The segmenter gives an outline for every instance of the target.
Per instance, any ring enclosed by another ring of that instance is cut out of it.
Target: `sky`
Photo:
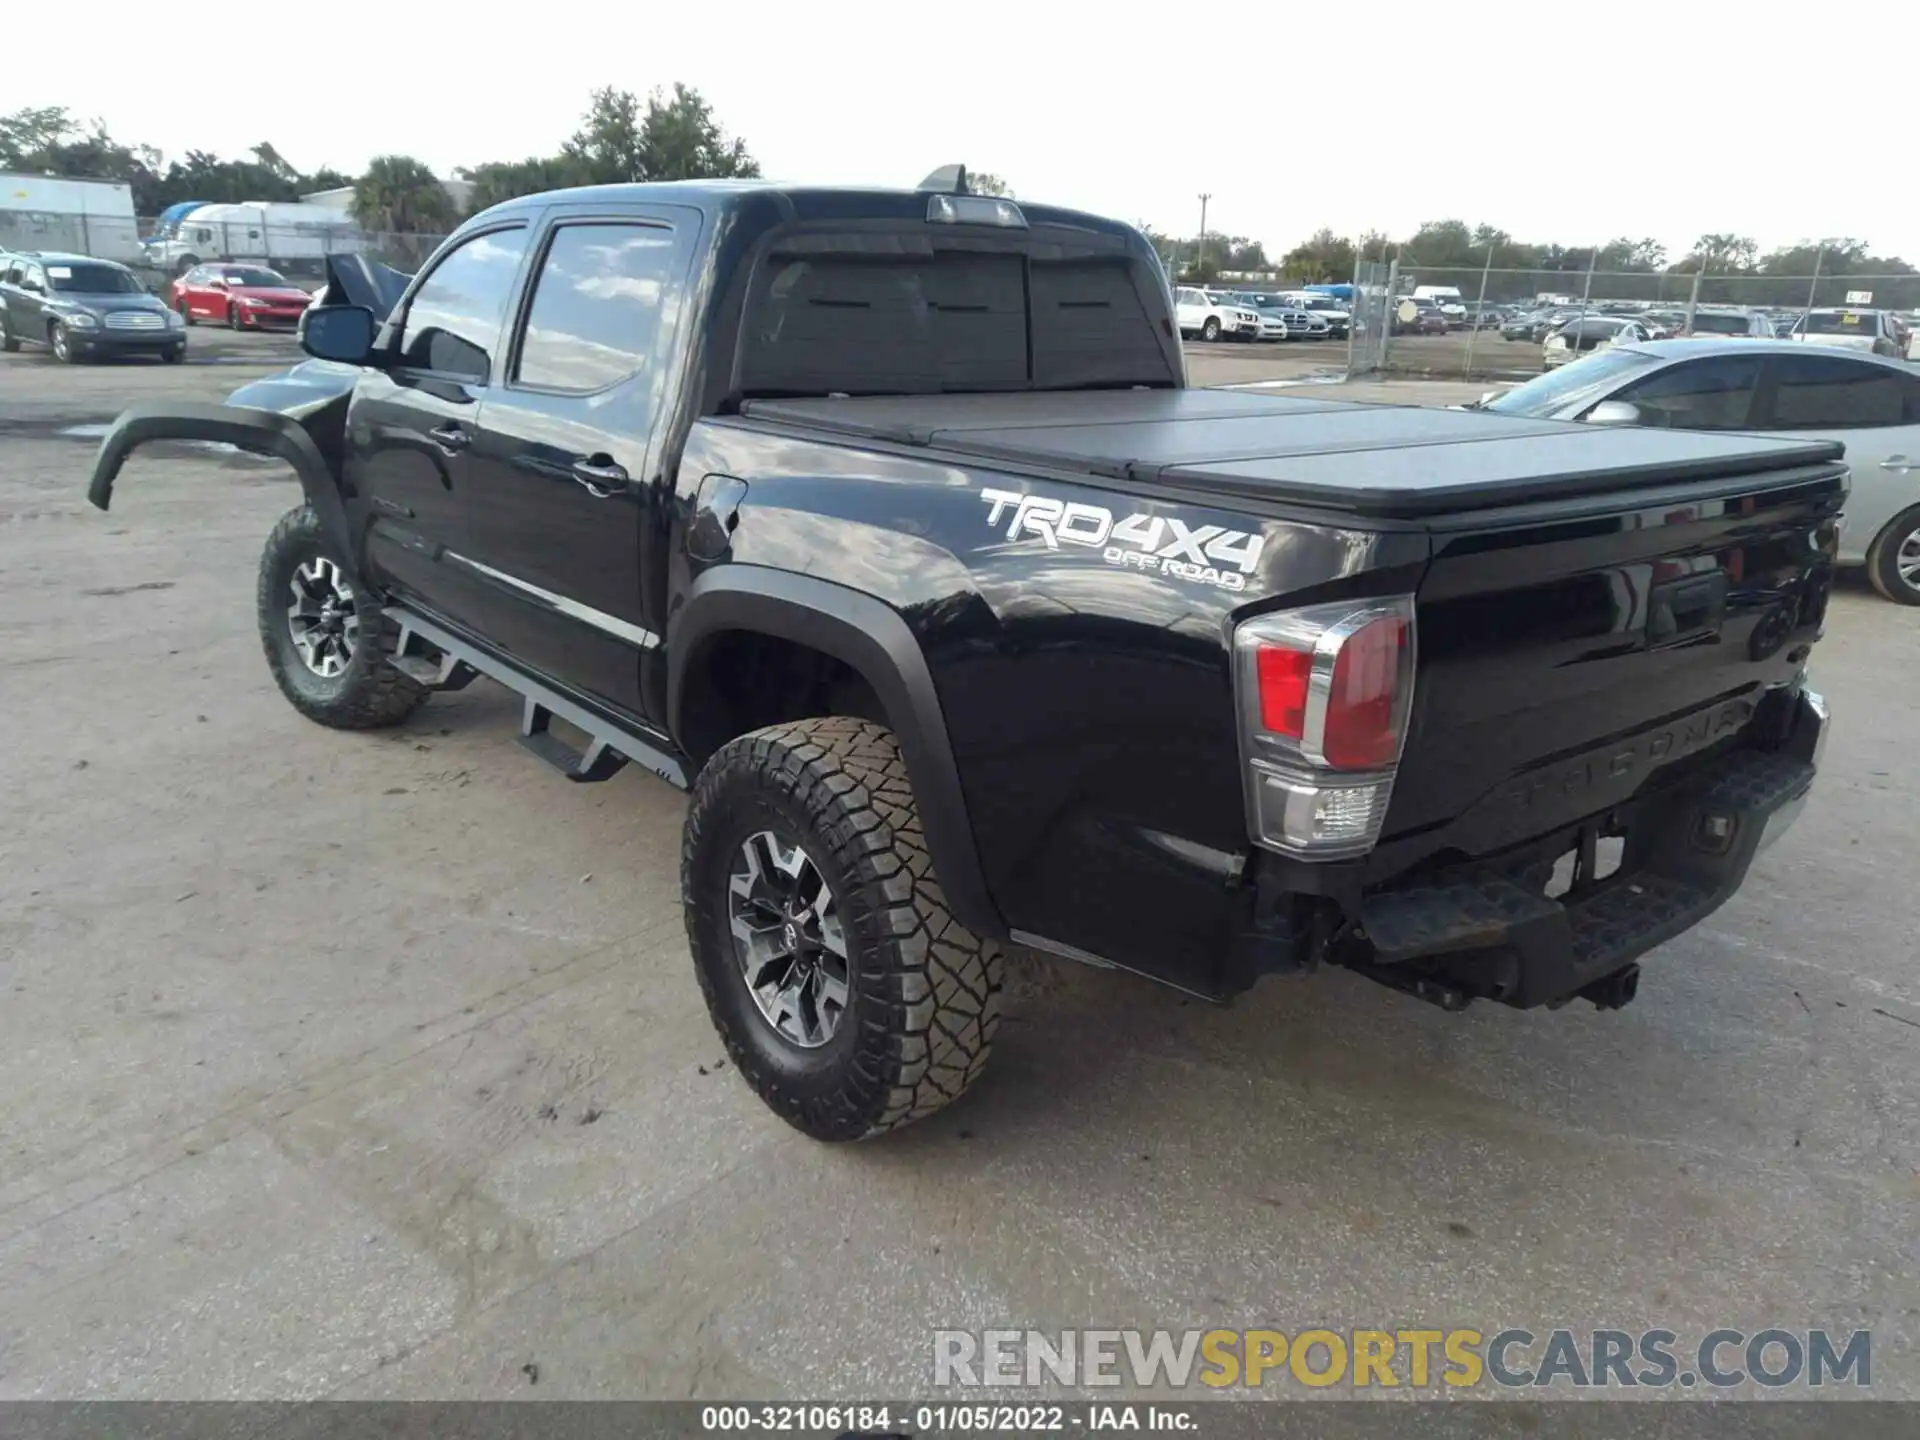
[[[1004,176],[1019,197],[1099,212],[1185,236],[1196,232],[1206,191],[1208,233],[1258,237],[1275,256],[1323,225],[1350,236],[1374,228],[1402,237],[1427,218],[1492,223],[1522,240],[1577,245],[1653,235],[1678,259],[1704,231],[1745,233],[1767,248],[1845,234],[1920,264],[1920,211],[1911,156],[1920,103],[1909,60],[1920,41],[1920,4],[1897,0],[1779,13],[1681,0],[1655,5],[1485,7],[1443,10],[1386,0],[1356,10],[1255,7],[1243,43],[1194,36],[1177,7],[1095,7],[975,0],[963,6],[858,3],[645,5],[579,0],[551,7],[412,6],[333,0],[302,23],[234,27],[234,59],[182,64],[143,47],[90,46],[86,65],[15,68],[5,106],[57,104],[103,120],[119,140],[238,156],[265,139],[297,166],[355,171],[374,153],[413,153],[444,175],[461,165],[553,152],[574,128],[594,87],[696,86],[775,180],[912,186],[936,166],[956,161]],[[347,49],[359,12],[380,35],[380,52],[363,60],[307,58]],[[133,33],[152,33],[147,9],[115,1]],[[1809,44],[1820,81],[1784,77]],[[272,58],[248,80],[247,53],[263,45]],[[194,53],[229,32],[215,23],[192,43]]]

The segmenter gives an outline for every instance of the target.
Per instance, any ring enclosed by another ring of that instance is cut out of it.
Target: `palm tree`
[[[398,155],[376,156],[356,183],[353,207],[354,219],[364,230],[403,233],[445,233],[458,219],[452,198],[429,166],[410,156]]]

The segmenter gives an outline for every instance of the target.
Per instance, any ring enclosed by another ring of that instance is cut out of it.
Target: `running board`
[[[678,788],[684,790],[689,785],[682,763],[638,729],[627,728],[569,698],[503,660],[396,604],[386,608],[400,630],[392,664],[432,690],[458,690],[480,673],[524,697],[520,744],[575,782],[597,782],[609,778],[632,760]],[[587,746],[579,750],[551,732],[550,723],[556,717],[586,734]]]

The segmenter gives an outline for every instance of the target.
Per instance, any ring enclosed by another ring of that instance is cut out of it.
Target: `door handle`
[[[630,483],[630,476],[625,468],[604,455],[597,455],[575,458],[571,466],[571,476],[597,498],[608,498],[614,494],[626,490]]]
[[[428,436],[444,451],[451,453],[463,450],[471,444],[471,436],[463,427],[456,423],[448,423],[435,427],[428,431]]]

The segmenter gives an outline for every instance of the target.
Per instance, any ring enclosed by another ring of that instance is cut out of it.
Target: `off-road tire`
[[[892,732],[870,720],[832,716],[776,725],[733,740],[713,755],[696,780],[683,833],[681,892],[690,947],[709,1013],[735,1065],[772,1111],[811,1137],[832,1142],[865,1138],[922,1119],[957,1099],[982,1072],[999,1022],[1005,958],[999,943],[974,936],[952,916],[931,863],[904,761]],[[802,1049],[779,1035],[757,1007],[742,974],[731,939],[729,875],[745,838],[778,827],[801,842],[834,894],[847,942],[849,1004],[831,1038],[817,1049]]]
[[[311,508],[303,505],[287,513],[270,532],[260,562],[256,600],[258,625],[269,669],[284,696],[303,716],[329,728],[356,730],[392,726],[404,720],[428,697],[430,691],[388,663],[399,634],[395,623],[365,593],[354,596],[360,632],[350,663],[337,677],[321,677],[306,666],[293,642],[288,623],[288,601],[294,570],[318,556],[340,563]]]
[[[1871,584],[1885,598],[1903,605],[1920,605],[1920,591],[1900,576],[1897,563],[1899,552],[1903,542],[1920,530],[1920,505],[1902,512],[1886,525],[1875,539],[1868,551],[1866,569]]]

